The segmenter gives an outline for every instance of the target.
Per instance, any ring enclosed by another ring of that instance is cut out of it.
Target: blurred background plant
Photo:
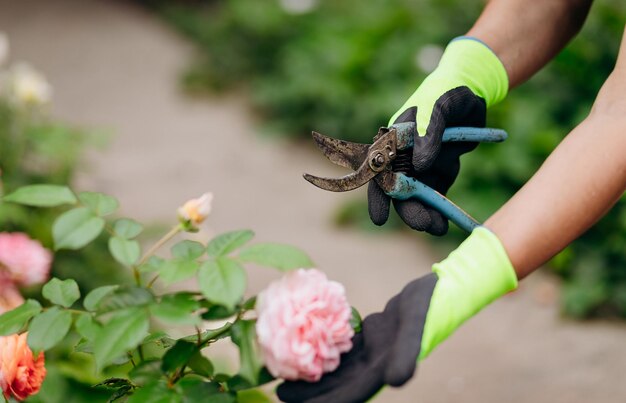
[[[82,130],[52,119],[47,115],[52,99],[52,88],[43,75],[32,66],[22,62],[6,65],[9,58],[9,38],[0,32],[0,197],[22,186],[39,183],[64,184],[72,182],[82,154],[87,147],[97,145],[102,139],[100,135]],[[88,369],[93,364],[79,355],[71,354],[74,339],[68,338],[61,347],[48,355],[49,361],[55,363],[48,366],[48,380],[45,384],[43,393],[30,401],[50,403],[64,401],[106,401],[108,394],[90,390],[89,386],[96,380]],[[55,255],[51,275],[60,278],[75,278],[83,294],[104,284],[125,283],[130,279],[121,266],[109,259],[106,237],[100,237],[88,248],[78,251],[61,251]],[[40,241],[47,248],[52,249],[52,224],[60,209],[39,209],[16,204],[0,203],[0,232],[23,232]],[[40,285],[22,290],[25,296],[41,300]]]
[[[382,1],[276,0],[260,2],[253,0],[139,0],[152,8],[197,44],[199,55],[182,77],[182,84],[191,93],[244,89],[250,92],[254,108],[265,117],[266,131],[307,139],[311,130],[350,140],[367,142],[436,65],[446,43],[453,37],[464,34],[479,14],[484,2],[407,0]],[[506,128],[511,138],[503,145],[484,145],[464,158],[461,175],[448,195],[482,221],[527,181],[559,142],[587,113],[599,88],[614,66],[626,14],[626,3],[617,0],[595,3],[580,35],[540,73],[510,94],[507,100],[490,111],[487,122],[490,126]],[[550,267],[565,280],[561,306],[566,314],[577,317],[604,316],[626,316],[626,199],[622,198],[603,220],[550,262]],[[336,218],[339,223],[369,227],[365,200],[358,200],[339,208]],[[461,239],[460,231],[452,230],[454,240]]]
[[[0,188],[4,194],[9,193],[21,186],[38,183],[61,184],[71,183],[82,154],[87,146],[96,144],[102,139],[98,134],[85,131],[51,119],[47,113],[51,102],[52,88],[43,75],[27,63],[20,62],[4,68],[0,66]],[[93,247],[78,253],[62,253],[56,256],[52,271],[55,276],[76,278],[82,290],[87,291],[106,283],[123,279],[122,271],[101,257],[108,254],[106,242],[97,242]],[[58,211],[37,209],[3,203],[0,207],[0,227],[3,231],[24,232],[39,240],[48,248],[52,246],[51,224]],[[0,62],[8,58],[8,39],[0,33]]]

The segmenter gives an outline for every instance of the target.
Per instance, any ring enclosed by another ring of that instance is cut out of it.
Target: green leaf
[[[133,308],[118,313],[106,324],[102,328],[96,336],[94,344],[94,357],[97,365],[100,369],[111,363],[119,356],[136,347],[145,338],[148,333],[149,323],[149,318],[145,309]]]
[[[206,357],[198,350],[189,360],[187,364],[189,368],[193,370],[197,374],[207,378],[213,376],[214,368],[210,360]]]
[[[223,392],[221,385],[217,382],[206,382],[200,379],[192,377],[185,377],[178,382],[178,386],[180,389],[183,396],[183,403],[196,403],[200,402],[215,403],[236,403],[236,398],[233,393]]]
[[[237,403],[272,403],[272,400],[262,391],[258,389],[248,389],[246,390],[242,390],[237,392]]]
[[[41,312],[41,305],[36,300],[28,299],[23,304],[16,308],[1,315],[0,316],[0,336],[4,336],[16,333],[22,329],[31,318]]]
[[[167,333],[165,331],[159,330],[160,331],[155,331],[155,332],[148,335],[142,342],[142,344],[146,344],[151,343],[153,342],[158,344],[162,338],[167,337],[168,337]]]
[[[198,277],[200,289],[207,299],[215,303],[221,304],[229,308],[233,308],[242,298],[246,287],[246,275],[245,271],[241,265],[231,259],[223,257],[216,260],[211,260],[204,263],[200,268]]]
[[[87,339],[81,338],[78,343],[74,346],[74,352],[80,352],[89,354],[93,354],[93,343]]]
[[[227,382],[227,386],[228,390],[237,392],[238,391],[253,388],[255,385],[251,383],[248,379],[239,374],[238,374],[231,377]]]
[[[233,324],[231,329],[232,341],[239,347],[240,363],[240,375],[252,383],[253,386],[257,385],[259,380],[259,375],[262,365],[259,352],[257,350],[255,324],[255,320],[239,320]]]
[[[233,308],[228,308],[221,305],[217,305],[211,304],[208,308],[206,312],[201,315],[202,319],[207,320],[216,320],[225,319],[234,315],[237,313],[237,309]]]
[[[104,219],[96,216],[86,207],[80,207],[66,212],[57,218],[54,223],[52,229],[55,246],[55,251],[63,248],[68,249],[78,249],[86,245],[97,237],[104,227],[105,223]]]
[[[161,364],[161,360],[148,360],[140,363],[130,371],[129,376],[132,381],[136,384],[141,386],[149,383],[156,379],[160,378],[162,375],[160,368]]]
[[[154,301],[154,296],[148,289],[141,287],[127,286],[125,287],[119,287],[112,292],[105,295],[97,305],[97,309],[99,313],[125,309],[126,308],[146,306],[152,304]]]
[[[185,365],[198,350],[198,346],[194,343],[182,340],[178,340],[165,354],[162,359],[161,370],[165,373],[169,373]]]
[[[113,403],[126,396],[132,393],[132,392],[135,388],[133,386],[127,385],[126,386],[122,386],[115,390],[113,394],[108,399],[107,403]]]
[[[32,206],[43,207],[53,207],[65,204],[74,204],[78,202],[72,191],[68,188],[64,186],[52,185],[38,184],[36,185],[24,186],[9,194],[3,197],[3,201]]]
[[[198,262],[191,260],[186,260],[174,259],[172,260],[166,261],[159,267],[160,278],[166,285],[170,285],[176,282],[185,280],[195,275],[200,265]]]
[[[175,258],[189,260],[194,260],[200,257],[204,253],[205,247],[201,243],[193,241],[188,240],[184,240],[174,245],[171,249],[171,253]]]
[[[63,280],[63,281],[57,278],[52,278],[49,282],[44,285],[42,291],[42,295],[47,299],[54,304],[60,305],[66,308],[68,308],[81,297],[78,286],[75,280],[71,279]]]
[[[254,297],[251,297],[242,304],[242,308],[246,310],[251,310],[255,308],[257,300],[257,296],[252,296]]]
[[[129,267],[131,266],[139,259],[141,251],[139,243],[134,240],[128,240],[121,237],[114,236],[109,239],[108,246],[109,250],[113,257],[120,263]]]
[[[142,232],[143,228],[141,224],[134,220],[126,218],[123,218],[116,221],[113,226],[113,230],[116,235],[123,238],[127,239],[131,239],[137,236]]]
[[[290,245],[271,243],[262,243],[247,247],[240,252],[239,257],[240,261],[254,263],[263,266],[275,268],[283,271],[300,268],[309,268],[315,266],[306,253],[295,247]]]
[[[139,266],[139,271],[144,272],[154,272],[159,271],[166,262],[166,260],[160,257],[156,256],[151,256],[148,260],[148,261],[143,264]]]
[[[219,235],[211,240],[207,246],[207,252],[209,256],[218,257],[229,254],[229,253],[248,242],[254,237],[254,232],[250,230],[240,230],[229,232]]]
[[[231,378],[232,376],[227,374],[221,373],[216,373],[213,378],[215,382],[223,383],[227,383]]]
[[[95,214],[102,217],[110,214],[117,210],[119,206],[119,202],[113,197],[105,194],[94,192],[81,192],[78,196],[82,204],[88,208]]]
[[[128,395],[132,393],[136,386],[128,380],[124,378],[110,378],[93,386],[96,387],[103,387],[110,390],[114,390],[114,392],[107,401],[107,403],[112,403],[123,397]]]
[[[72,317],[70,312],[61,309],[57,307],[53,307],[45,311],[34,317],[30,324],[27,340],[28,344],[33,351],[45,351],[53,347],[61,341],[65,337],[69,330],[72,322]]]
[[[200,308],[199,302],[194,299],[193,295],[186,293],[179,293],[164,296],[159,303],[151,306],[150,310],[153,315],[159,319],[172,324],[181,324],[200,325],[200,317],[192,313]]]
[[[93,289],[92,291],[88,293],[83,302],[83,306],[89,311],[95,311],[100,301],[106,296],[116,290],[120,286],[116,285],[111,285],[107,286],[104,286]]]
[[[359,333],[361,330],[362,318],[359,312],[353,307],[351,307],[351,317],[349,321],[350,326],[352,327],[355,333]]]
[[[130,397],[127,401],[127,403],[182,403],[182,397],[173,389],[169,388],[164,380],[155,380],[138,389]]]
[[[74,323],[75,328],[78,333],[84,338],[90,341],[94,340],[100,328],[99,324],[96,323],[91,315],[87,313],[82,312],[78,316]]]
[[[109,378],[93,386],[96,387],[100,387],[100,386],[112,389],[115,389],[126,386],[133,386],[130,382],[129,380],[122,378]]]

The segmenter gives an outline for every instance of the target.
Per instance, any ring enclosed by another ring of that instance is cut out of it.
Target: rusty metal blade
[[[368,144],[357,143],[341,140],[326,136],[316,132],[312,132],[312,135],[317,145],[324,155],[332,162],[338,165],[357,171],[366,159],[370,145]]]
[[[306,180],[318,187],[325,190],[337,192],[343,192],[355,189],[362,186],[376,176],[379,173],[370,169],[366,160],[357,171],[339,178],[325,178],[307,174],[303,175]]]

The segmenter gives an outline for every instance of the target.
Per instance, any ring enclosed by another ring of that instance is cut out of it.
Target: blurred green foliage
[[[198,58],[185,75],[184,84],[190,91],[221,90],[244,87],[250,92],[255,107],[265,116],[270,131],[301,137],[313,130],[344,139],[367,142],[414,90],[427,74],[416,62],[421,49],[430,45],[444,46],[451,39],[466,32],[480,13],[484,2],[454,0],[432,1],[418,0],[320,1],[272,0],[189,1],[144,0],[199,46]],[[596,1],[583,30],[576,39],[534,78],[511,93],[507,100],[489,111],[488,125],[508,130],[511,138],[503,145],[484,145],[463,159],[461,174],[449,196],[483,221],[525,183],[565,135],[586,116],[599,89],[614,65],[626,17],[626,3],[619,0]],[[563,307],[566,313],[578,317],[598,315],[626,316],[626,199],[622,199],[602,221],[554,259],[550,264],[565,280]],[[343,209],[340,218],[344,223],[366,216],[364,204],[360,209]],[[313,8],[296,13],[288,5],[310,4]],[[349,211],[358,211],[356,217],[350,217]],[[462,233],[451,231],[459,239]]]
[[[21,186],[38,183],[57,184],[64,185],[72,182],[76,167],[87,143],[96,139],[83,131],[69,127],[46,118],[40,109],[34,105],[18,105],[0,98],[0,190],[6,195]],[[120,266],[110,263],[108,248],[104,238],[80,253],[63,251],[56,254],[52,269],[52,276],[63,278],[71,277],[76,279],[82,291],[86,292],[100,285],[121,281],[125,278]],[[45,247],[52,249],[52,237],[50,229],[54,220],[59,213],[58,209],[37,209],[10,203],[0,203],[0,230],[7,232],[24,232],[41,242]]]
[[[0,195],[9,193],[21,186],[40,183],[65,185],[71,183],[86,146],[96,144],[97,136],[54,121],[47,117],[41,105],[17,103],[7,97],[0,97]],[[27,400],[33,402],[49,403],[64,402],[106,402],[109,394],[93,390],[89,387],[97,382],[93,363],[85,354],[73,353],[73,345],[66,339],[63,347],[51,354],[46,355],[48,375],[40,393]],[[51,276],[62,278],[75,278],[84,294],[101,285],[127,281],[128,277],[121,267],[111,260],[107,245],[107,237],[103,236],[81,251],[61,251],[55,254]],[[51,227],[60,210],[56,208],[32,208],[12,203],[0,203],[0,232],[25,232],[51,250],[53,245]],[[40,299],[40,285],[22,291],[25,297],[34,297]]]

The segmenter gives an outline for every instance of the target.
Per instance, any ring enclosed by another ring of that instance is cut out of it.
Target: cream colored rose
[[[202,223],[211,212],[211,206],[213,198],[213,193],[205,193],[197,199],[192,199],[188,201],[181,207],[178,210],[179,217],[184,221],[196,225]]]
[[[52,94],[52,88],[43,75],[26,63],[21,63],[14,66],[11,70],[8,77],[8,87],[11,97],[16,103],[23,104],[38,105],[47,103],[51,100]]]

